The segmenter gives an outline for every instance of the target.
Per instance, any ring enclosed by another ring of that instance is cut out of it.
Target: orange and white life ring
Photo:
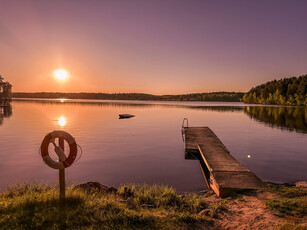
[[[64,131],[54,131],[46,135],[41,145],[41,155],[45,163],[52,168],[57,169],[63,169],[68,167],[72,165],[72,164],[76,158],[77,154],[77,145],[75,139],[68,133]],[[70,152],[68,157],[65,156],[64,152],[60,147],[55,144],[55,138],[63,138],[69,145]],[[48,151],[48,147],[51,142],[55,147],[55,151],[59,157],[60,161],[54,161],[50,156]]]

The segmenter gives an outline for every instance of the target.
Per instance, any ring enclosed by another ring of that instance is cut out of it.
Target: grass
[[[216,217],[218,213],[225,211],[229,210],[228,209],[227,207],[227,203],[230,199],[228,198],[226,199],[224,199],[219,202],[219,203],[214,206],[210,207],[209,212],[209,216],[213,218],[215,218]]]
[[[265,203],[272,211],[272,213],[278,216],[283,217],[303,217],[307,215],[307,200],[303,197],[307,195],[307,188],[301,188],[289,186],[285,186],[270,184],[269,183],[265,191],[268,191],[279,195],[281,198],[268,199]],[[287,223],[279,229],[301,229],[300,225],[291,228],[290,223]]]
[[[243,197],[231,197],[207,204],[204,198],[209,194],[199,195],[193,193],[179,194],[172,188],[166,186],[129,184],[120,186],[117,192],[111,193],[100,193],[97,189],[90,192],[79,189],[67,188],[66,193],[66,199],[61,201],[57,198],[59,197],[58,188],[47,185],[33,184],[26,183],[24,184],[10,187],[7,192],[0,193],[0,229],[198,229],[200,226],[205,227],[213,224],[213,218],[218,218],[218,214],[228,210],[227,206],[229,201],[234,199],[246,202]],[[296,220],[307,215],[307,200],[304,198],[306,190],[292,187],[269,186],[268,190],[278,194],[280,198],[266,200],[265,204],[271,209],[272,213],[280,217]],[[292,229],[301,230],[307,229],[301,225],[294,223],[285,222],[277,226],[277,229],[284,230]],[[199,214],[201,210],[205,211]]]
[[[287,222],[280,224],[276,226],[276,230],[307,230],[307,227],[300,224],[293,223]]]
[[[283,217],[291,216],[296,217],[303,217],[307,215],[307,201],[306,199],[292,198],[276,198],[274,199],[270,199],[265,202],[268,207],[272,210],[272,213],[278,216]]]
[[[124,185],[119,188],[119,194],[123,194],[125,190],[126,191],[131,191],[132,194],[134,194],[133,200],[136,208],[147,207],[151,207],[157,209],[163,209],[182,212],[197,213],[208,207],[202,196],[194,194],[179,195],[174,189],[166,186],[161,186],[155,185],[151,186],[144,184],[146,185]]]
[[[59,196],[58,189],[47,185],[30,184],[21,185],[10,187],[8,191],[0,194],[0,229],[105,229],[142,229],[146,228],[155,229],[159,228],[174,229],[178,229],[193,228],[199,224],[207,224],[210,222],[205,218],[197,213],[207,207],[201,196],[193,194],[180,195],[173,189],[165,186],[133,185],[124,185],[120,187],[118,193],[114,194],[104,194],[96,192],[86,192],[82,190],[69,188],[66,191],[66,199],[63,201],[59,201]]]
[[[285,186],[270,184],[269,183],[266,189],[270,192],[276,193],[282,196],[283,197],[291,198],[296,197],[307,196],[307,189],[303,188],[293,187],[289,186]]]

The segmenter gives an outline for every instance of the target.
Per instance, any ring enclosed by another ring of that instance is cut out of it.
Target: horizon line
[[[139,94],[157,96],[165,96],[182,95],[200,94],[204,94],[221,93],[242,93],[244,94],[248,92],[249,91],[245,92],[227,91],[220,91],[202,92],[185,93],[177,94],[153,94],[149,93],[133,92],[125,93],[127,92],[116,92],[112,93],[98,92],[60,92],[46,91],[43,91],[39,92],[12,92],[12,94],[17,93],[23,93],[27,94],[36,93],[54,93],[71,94],[108,94]]]

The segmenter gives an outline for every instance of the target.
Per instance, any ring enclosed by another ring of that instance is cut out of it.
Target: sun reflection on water
[[[67,122],[65,117],[63,115],[59,118],[58,123],[61,127],[64,127],[65,126]]]
[[[61,98],[57,100],[61,101],[59,102],[64,102],[68,100],[69,99]]]

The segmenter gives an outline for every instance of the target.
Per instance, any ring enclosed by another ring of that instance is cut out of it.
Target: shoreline
[[[152,228],[185,229],[189,228],[200,229],[307,229],[307,182],[303,181],[300,187],[267,184],[266,188],[259,190],[243,191],[226,198],[220,198],[208,190],[201,194],[191,193],[179,194],[173,189],[166,186],[129,184],[117,188],[104,186],[98,182],[91,182],[83,183],[67,188],[65,200],[60,201],[58,197],[58,188],[39,184],[27,184],[11,187],[9,191],[0,193],[0,208],[2,215],[0,219],[0,227],[10,229],[14,228],[11,222],[15,220],[15,228],[47,228],[52,226],[63,227],[70,229],[78,227],[91,228],[120,228],[131,229]],[[63,213],[63,209],[66,216],[60,222],[52,216],[58,213]],[[41,222],[39,218],[45,218],[46,221]]]
[[[288,105],[268,104],[264,104],[246,103],[242,101],[213,101],[191,100],[163,100],[141,99],[97,99],[75,98],[57,98],[49,97],[51,98],[44,97],[46,98],[36,97],[13,97],[10,101],[33,101],[58,102],[65,103],[63,102],[70,103],[74,102],[87,103],[101,103],[101,102],[105,103],[109,102],[112,103],[120,102],[128,104],[130,103],[141,104],[185,104],[183,103],[191,104],[191,106],[206,106],[208,105],[200,105],[203,104],[209,104],[208,106],[222,106],[229,107],[227,106],[246,107],[275,107],[294,108],[298,107],[303,108],[307,106],[307,105]],[[236,105],[225,105],[233,103]],[[209,105],[211,104],[217,104],[215,105]],[[196,105],[192,104],[196,103]]]

